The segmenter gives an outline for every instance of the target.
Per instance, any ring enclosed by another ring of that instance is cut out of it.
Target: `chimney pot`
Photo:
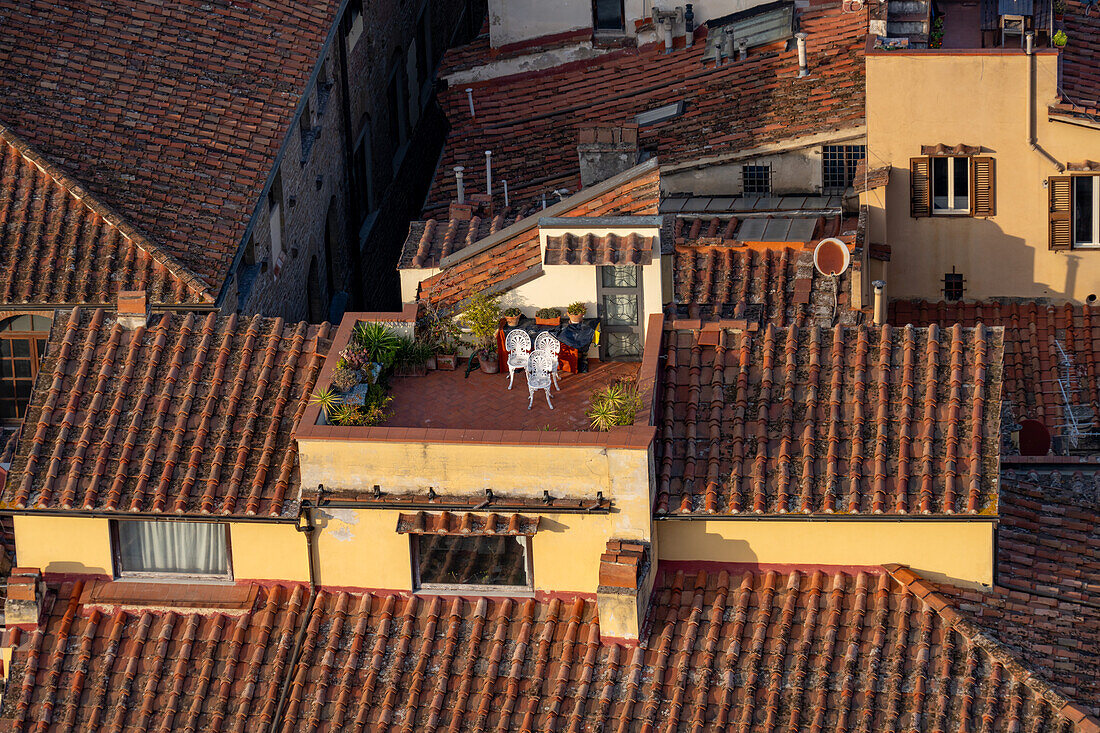
[[[804,32],[800,32],[795,34],[797,46],[799,69],[798,77],[802,78],[809,75],[808,68],[806,42],[808,34]]]
[[[7,580],[7,592],[4,605],[5,627],[9,629],[16,628],[31,630],[38,628],[45,595],[45,587],[42,577],[42,571],[37,568],[13,568]]]
[[[117,298],[117,309],[118,321],[124,328],[133,329],[146,326],[148,321],[149,313],[146,291],[140,290],[138,291],[119,291]]]
[[[463,176],[464,166],[455,166],[453,169],[456,178],[457,194],[457,201],[460,205],[464,203],[464,197]]]
[[[885,289],[886,283],[882,280],[875,280],[872,284],[874,288],[873,321],[875,325],[883,325],[886,321],[886,302]]]

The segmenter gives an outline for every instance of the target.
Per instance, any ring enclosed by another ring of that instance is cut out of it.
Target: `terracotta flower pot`
[[[583,315],[579,315],[569,314],[569,319],[571,324],[577,324],[581,322]]]
[[[519,322],[521,316],[505,316],[505,320],[508,326],[513,328],[517,326]]]
[[[491,355],[480,355],[479,358],[480,367],[481,371],[487,374],[495,374],[499,373],[499,362],[495,353]]]
[[[438,354],[436,358],[437,364],[439,370],[448,370],[452,371],[456,369],[456,364],[457,358],[456,354]]]
[[[555,326],[560,325],[560,317],[554,318],[542,318],[536,317],[535,321],[537,325],[551,326]]]

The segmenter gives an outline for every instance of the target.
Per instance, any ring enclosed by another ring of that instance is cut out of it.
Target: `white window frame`
[[[973,194],[970,168],[971,162],[970,157],[960,156],[934,156],[930,159],[929,168],[929,191],[932,216],[951,216],[970,215]],[[937,160],[947,160],[947,200],[950,205],[939,209],[936,204],[937,194],[935,184],[936,177],[935,168]],[[961,160],[966,167],[967,187],[966,204],[964,208],[955,208],[955,167]]]
[[[121,548],[118,530],[119,522],[150,521],[172,521],[170,520],[146,520],[135,517],[134,519],[110,519],[109,524],[110,539],[114,576],[118,580],[152,580],[163,581],[167,580],[190,581],[233,582],[233,559],[230,526],[225,522],[207,522],[223,527],[225,535],[225,547],[227,572],[223,574],[187,573],[132,571],[124,570],[122,566]]]
[[[1094,249],[1100,248],[1100,176],[1092,175],[1088,176],[1071,176],[1071,233],[1073,237],[1073,248]],[[1076,240],[1077,224],[1077,178],[1090,178],[1092,182],[1092,241],[1080,241]]]
[[[534,593],[531,535],[515,535],[514,537],[522,540],[525,573],[527,581],[526,585],[496,585],[467,583],[445,584],[422,582],[420,576],[418,538],[429,535],[410,533],[409,538],[414,592],[434,594],[467,594],[473,591],[480,595],[505,595],[510,596],[530,594]],[[457,538],[467,538],[473,535],[452,535]]]

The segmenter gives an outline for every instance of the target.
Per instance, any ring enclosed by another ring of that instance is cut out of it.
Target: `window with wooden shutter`
[[[911,216],[915,218],[930,216],[931,210],[930,183],[930,159],[926,157],[912,158],[910,162]]]
[[[995,203],[995,187],[994,160],[990,157],[973,157],[971,161],[971,216],[984,217],[994,216],[996,212]]]
[[[1071,177],[1065,176],[1048,177],[1049,215],[1049,250],[1069,250],[1072,244],[1071,229]]]

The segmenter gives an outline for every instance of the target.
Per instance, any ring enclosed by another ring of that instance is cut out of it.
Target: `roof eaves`
[[[1034,674],[1032,670],[1023,664],[1000,642],[961,615],[954,607],[952,601],[916,572],[906,566],[892,563],[883,566],[889,575],[909,592],[936,611],[946,624],[957,631],[982,650],[1014,676],[1057,709],[1061,715],[1075,723],[1075,730],[1082,732],[1100,731],[1100,721],[1088,714],[1083,706],[1068,699],[1049,684]]]
[[[543,210],[524,218],[492,235],[441,259],[440,268],[446,268],[464,261],[518,235],[537,227],[541,219],[558,217],[578,206],[611,191],[629,181],[658,168],[658,160],[654,157],[602,182],[580,190],[575,194]]]
[[[49,161],[7,126],[0,122],[0,138],[86,206],[165,267],[192,292],[197,292],[202,302],[213,303],[214,297],[200,278],[165,249],[142,234],[115,210],[95,197],[74,178]]]

